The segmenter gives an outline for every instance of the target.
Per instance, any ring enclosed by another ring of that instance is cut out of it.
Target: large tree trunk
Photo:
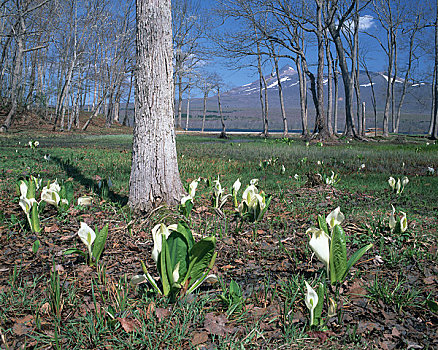
[[[21,16],[20,21],[19,32],[17,36],[16,52],[15,57],[14,67],[12,79],[11,92],[11,102],[12,106],[3,124],[0,129],[0,132],[7,132],[10,127],[18,105],[18,94],[19,84],[21,77],[22,64],[24,49],[24,37],[23,37],[25,29],[24,19]]]
[[[218,105],[220,116],[222,128],[221,133],[219,137],[222,138],[227,138],[225,124],[223,116],[222,108],[221,104],[220,95],[220,89],[218,86],[217,93],[218,101]]]
[[[300,110],[302,126],[302,135],[306,137],[309,135],[308,127],[307,108],[307,83],[305,75],[304,75],[301,63],[302,59],[298,55],[295,61],[298,74],[299,81],[300,101]]]
[[[337,29],[334,20],[328,26],[330,33],[335,44],[338,60],[339,58],[339,65],[341,70],[341,74],[344,85],[345,99],[345,136],[357,136],[353,120],[353,106],[352,101],[353,85],[353,81],[349,71],[344,48],[341,38],[340,33],[340,28]]]
[[[438,72],[438,5],[436,11],[435,32],[435,69],[434,94],[434,109],[432,125],[431,139],[436,140],[438,137],[438,76],[437,78]]]
[[[262,70],[261,61],[260,45],[258,41],[257,42],[257,65],[259,77],[259,96],[261,108],[261,114],[262,118],[263,130],[261,134],[261,136],[266,137],[268,136],[268,131],[266,127],[266,120],[265,105],[263,97],[263,79],[264,79]]]
[[[137,24],[136,78],[135,83],[135,119],[131,174],[130,178],[129,207],[138,212],[149,212],[164,202],[170,205],[177,204],[184,193],[178,167],[174,126],[174,113],[173,88],[171,0],[137,0],[136,18]]]
[[[177,76],[178,82],[177,81],[178,91],[178,105],[177,112],[178,110],[177,128],[180,129],[182,128],[182,102],[183,100],[182,95],[183,91],[182,86],[182,77],[179,73]]]
[[[316,0],[317,10],[317,32],[318,56],[317,75],[317,79],[316,83],[317,87],[316,92],[317,90],[316,101],[314,97],[316,112],[316,116],[314,132],[318,134],[318,138],[322,139],[326,139],[331,137],[331,135],[328,131],[324,111],[324,61],[325,49],[323,33],[322,12],[322,7],[323,3],[322,0]]]
[[[128,124],[128,111],[130,99],[133,82],[133,78],[134,74],[135,73],[131,72],[130,82],[128,94],[126,103],[125,107],[125,111],[124,118],[122,124],[122,125],[127,126]]]
[[[434,122],[435,101],[435,81],[437,77],[437,67],[435,64],[433,75],[431,87],[432,102],[431,105],[430,120],[429,129],[427,134],[430,136],[432,135]]]
[[[186,117],[185,131],[188,131],[189,120],[190,112],[190,87],[189,87],[187,100]],[[190,80],[189,83],[190,85]]]
[[[274,63],[276,74],[278,86],[280,104],[281,114],[283,122],[283,137],[288,137],[288,126],[285,109],[284,104],[283,94],[282,85],[280,77],[278,61],[278,57],[274,54]]]
[[[204,132],[205,124],[206,115],[207,101],[208,95],[208,91],[206,91],[204,92],[203,105],[203,114],[202,125],[201,132]]]
[[[333,58],[331,54],[330,47],[330,41],[326,38],[325,46],[326,50],[327,68],[327,101],[328,99],[327,108],[327,126],[329,134],[333,136],[332,114],[333,116],[333,81],[332,77],[333,65]]]

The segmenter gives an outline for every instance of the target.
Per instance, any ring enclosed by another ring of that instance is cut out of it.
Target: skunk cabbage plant
[[[215,237],[207,237],[195,243],[192,233],[186,223],[181,222],[177,225],[171,225],[166,227],[163,223],[153,227],[152,233],[154,244],[152,256],[157,268],[159,276],[159,283],[152,277],[147,270],[146,266],[142,261],[142,267],[144,274],[132,276],[131,284],[136,285],[147,281],[158,294],[168,297],[173,303],[178,295],[181,296],[192,293],[197,288],[206,280],[215,280],[216,276],[208,275],[214,264],[217,254],[215,251],[216,245],[216,241]]]
[[[261,221],[268,208],[271,200],[271,196],[266,196],[264,192],[257,189],[257,179],[253,179],[250,184],[243,193],[242,198],[242,202],[238,206],[237,210],[241,218],[246,221],[252,222]]]
[[[189,217],[192,209],[194,205],[194,199],[196,192],[197,187],[200,180],[200,178],[198,178],[198,179],[191,182],[189,186],[189,194],[181,199],[181,202],[179,208],[181,214],[187,218]]]
[[[36,192],[38,189],[40,184],[40,180],[32,176],[31,175],[29,181],[25,180],[19,180],[17,184],[18,189],[20,194],[19,205],[23,210],[27,218],[31,231],[37,233],[41,232],[40,222],[38,210],[38,203],[35,198],[36,196]]]
[[[408,226],[407,221],[407,217],[405,212],[400,211],[401,215],[401,217],[397,217],[395,208],[391,204],[392,210],[389,220],[389,227],[392,233],[403,233],[407,230]]]
[[[213,180],[214,185],[213,190],[213,207],[218,210],[222,210],[221,209],[226,202],[230,194],[224,195],[224,190],[221,185],[219,181],[219,174],[217,180]]]
[[[309,228],[306,233],[311,234],[311,238],[309,242],[310,247],[318,258],[326,267],[327,274],[332,284],[340,283],[344,281],[350,269],[374,244],[369,244],[356,251],[347,262],[347,254],[345,233],[340,225],[345,217],[338,207],[325,218],[318,216],[319,228]]]
[[[397,178],[397,181],[394,177],[390,177],[388,180],[388,182],[391,188],[395,194],[401,194],[404,190],[405,186],[409,183],[409,179],[406,176],[402,178],[403,179]]]
[[[96,227],[96,232],[92,229],[85,223],[81,222],[80,228],[77,234],[80,239],[84,244],[87,248],[88,252],[85,252],[79,249],[75,248],[71,248],[64,251],[64,255],[75,254],[79,254],[88,257],[88,264],[91,266],[98,263],[99,260],[104,249],[107,238],[108,232],[108,223],[99,231]]]

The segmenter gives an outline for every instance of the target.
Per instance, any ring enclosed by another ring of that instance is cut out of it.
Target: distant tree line
[[[173,59],[173,71],[176,126],[182,128],[183,97],[187,98],[185,129],[189,126],[190,97],[196,88],[204,95],[203,130],[205,125],[207,97],[215,91],[220,106],[220,92],[226,88],[221,77],[205,68],[218,58],[225,58],[233,68],[252,66],[259,76],[259,94],[263,136],[269,135],[269,108],[266,79],[263,72],[269,67],[277,78],[280,108],[283,122],[284,136],[288,136],[288,127],[281,80],[279,76],[279,59],[290,59],[298,74],[302,131],[304,137],[333,138],[338,129],[338,107],[339,81],[343,81],[345,113],[345,135],[360,138],[366,134],[365,109],[361,99],[359,75],[365,73],[371,85],[373,110],[376,126],[382,128],[384,136],[400,130],[400,115],[409,84],[427,82],[431,85],[432,103],[428,134],[435,139],[438,135],[438,86],[437,77],[438,55],[437,3],[433,0],[415,2],[400,0],[217,0],[208,12],[200,0],[173,0],[172,5]],[[115,122],[127,124],[135,68],[135,2],[118,0],[0,0],[0,99],[7,113],[0,130],[6,132],[20,109],[31,108],[53,124],[53,129],[68,130],[75,128],[86,129],[99,112],[105,116],[106,126],[110,127]],[[368,65],[373,52],[362,44],[365,34],[385,56],[387,81],[381,125],[377,123],[376,95]],[[308,103],[312,103],[315,111],[314,130],[308,130]],[[370,13],[378,30],[370,31],[363,30],[363,21]],[[89,110],[89,120],[80,126],[79,111]],[[396,77],[402,77],[401,88],[395,89]],[[431,69],[418,69],[418,65],[426,63]],[[225,136],[225,124],[222,116],[222,136]],[[226,25],[233,20],[237,25]]]

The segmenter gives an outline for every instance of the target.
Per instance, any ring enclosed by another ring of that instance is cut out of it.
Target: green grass
[[[21,257],[26,263],[9,271],[10,279],[3,279],[0,291],[0,330],[8,340],[17,336],[13,328],[20,316],[32,315],[33,334],[25,339],[24,346],[82,349],[103,347],[160,349],[165,348],[191,348],[192,330],[203,324],[207,313],[228,311],[218,298],[223,290],[203,291],[171,307],[165,299],[154,296],[145,289],[133,289],[128,282],[134,271],[114,271],[113,260],[118,263],[128,256],[118,257],[117,249],[128,241],[139,248],[130,252],[129,257],[138,256],[141,260],[149,259],[149,251],[143,247],[150,242],[149,229],[159,222],[171,223],[181,218],[175,210],[162,208],[149,218],[135,218],[129,231],[127,227],[132,218],[126,204],[128,198],[132,140],[131,135],[90,136],[65,134],[53,136],[8,135],[0,138],[0,226],[2,230],[1,242],[5,247],[19,238],[24,243]],[[273,196],[273,201],[262,223],[257,226],[261,232],[252,236],[253,225],[246,225],[237,233],[233,209],[225,208],[226,218],[219,218],[209,211],[208,215],[192,214],[191,225],[195,233],[214,236],[221,242],[234,237],[231,250],[222,246],[217,264],[242,268],[238,274],[223,272],[225,286],[233,278],[243,288],[238,310],[229,315],[241,333],[209,337],[217,348],[258,348],[269,345],[269,336],[265,329],[267,323],[275,324],[281,333],[274,342],[284,346],[305,341],[307,328],[293,317],[306,312],[302,299],[304,280],[312,280],[315,275],[308,270],[310,251],[304,231],[314,224],[317,214],[326,215],[337,206],[341,207],[351,225],[347,237],[348,251],[352,252],[367,243],[374,243],[372,256],[379,255],[385,263],[378,268],[394,275],[414,265],[420,270],[437,263],[437,254],[430,247],[437,244],[438,176],[427,175],[427,166],[438,169],[438,145],[428,144],[421,138],[407,138],[405,142],[359,142],[343,140],[339,143],[320,147],[297,139],[292,142],[236,136],[228,140],[197,136],[177,136],[177,149],[180,173],[185,185],[198,178],[219,179],[227,194],[235,180],[239,177],[244,189],[251,179],[258,178],[260,188]],[[36,255],[29,251],[36,237],[28,231],[26,219],[18,207],[18,196],[14,191],[16,180],[31,175],[42,177],[43,181],[72,179],[76,198],[90,193],[97,200],[92,208],[73,206],[74,214],[46,210],[42,215],[42,226],[49,226],[56,222],[60,229],[58,238],[74,234],[79,221],[91,217],[100,223],[109,222],[112,228],[109,244],[115,255],[103,254],[104,267],[87,275],[77,271],[64,274],[51,273],[53,259],[67,271],[84,263],[73,257],[64,257],[56,249],[51,251],[44,232],[38,236],[43,246]],[[401,312],[410,307],[423,310],[428,293],[407,283],[407,272],[398,280],[371,278],[360,271],[359,265],[356,276],[368,278],[368,298],[375,303],[381,301]],[[387,224],[392,205],[408,214],[409,229],[404,234],[391,235]],[[307,189],[303,187],[308,175],[318,173],[330,175],[332,170],[341,180],[333,187]],[[245,306],[251,304],[261,308],[271,304],[279,305],[279,314],[274,318],[254,321]],[[400,177],[407,176],[410,181],[401,195],[391,193],[387,180],[389,176]],[[208,203],[211,189],[201,181],[195,201],[195,209]],[[100,198],[98,184],[101,179],[110,179],[113,184],[108,198]],[[347,344],[363,344],[352,327],[342,339]],[[264,261],[273,262],[274,266],[285,264],[291,268],[273,273]],[[167,318],[159,320],[153,309],[170,309]],[[120,319],[127,319],[134,328],[129,333],[123,330]],[[31,279],[29,271],[33,263],[43,275]],[[274,165],[262,169],[258,164],[266,159],[277,159]],[[40,145],[35,151],[26,146],[30,139],[39,141]],[[121,231],[120,241],[111,241],[112,231]],[[43,155],[50,155],[50,160],[45,160]],[[252,268],[245,267],[250,260]],[[267,248],[264,239],[270,240]]]

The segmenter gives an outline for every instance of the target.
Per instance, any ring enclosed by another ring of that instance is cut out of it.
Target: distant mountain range
[[[257,130],[262,128],[261,113],[259,94],[259,80],[229,90],[220,96],[228,129],[248,129]],[[402,109],[401,132],[412,133],[420,133],[427,132],[430,113],[431,99],[431,88],[429,84],[423,83],[408,84],[406,97]],[[282,84],[284,98],[289,127],[292,131],[301,129],[299,102],[299,86],[298,75],[295,69],[287,65],[280,70],[280,80]],[[269,75],[266,78],[268,93],[270,130],[282,129],[277,77]],[[386,86],[388,77],[383,73],[370,72],[370,74],[377,102],[378,118],[378,123],[377,127],[381,128],[382,119],[385,97]],[[374,127],[374,119],[372,103],[371,83],[364,71],[360,71],[359,80],[360,84],[361,100],[366,103],[367,119],[367,127]],[[206,128],[211,129],[220,128],[220,124],[216,96],[212,96],[208,98]],[[203,105],[203,98],[198,98],[190,100],[190,113],[189,128],[200,128],[201,124]],[[339,76],[339,88],[338,111],[340,127],[343,127],[344,119],[344,90],[341,76]],[[315,116],[310,88],[310,81],[308,81],[308,110],[310,128]],[[395,86],[396,90],[396,101],[398,101],[402,87],[403,79],[397,77]],[[182,113],[186,112],[186,101],[184,101]],[[328,80],[324,79],[324,85],[327,85]],[[183,128],[185,125],[185,118],[183,118]]]

